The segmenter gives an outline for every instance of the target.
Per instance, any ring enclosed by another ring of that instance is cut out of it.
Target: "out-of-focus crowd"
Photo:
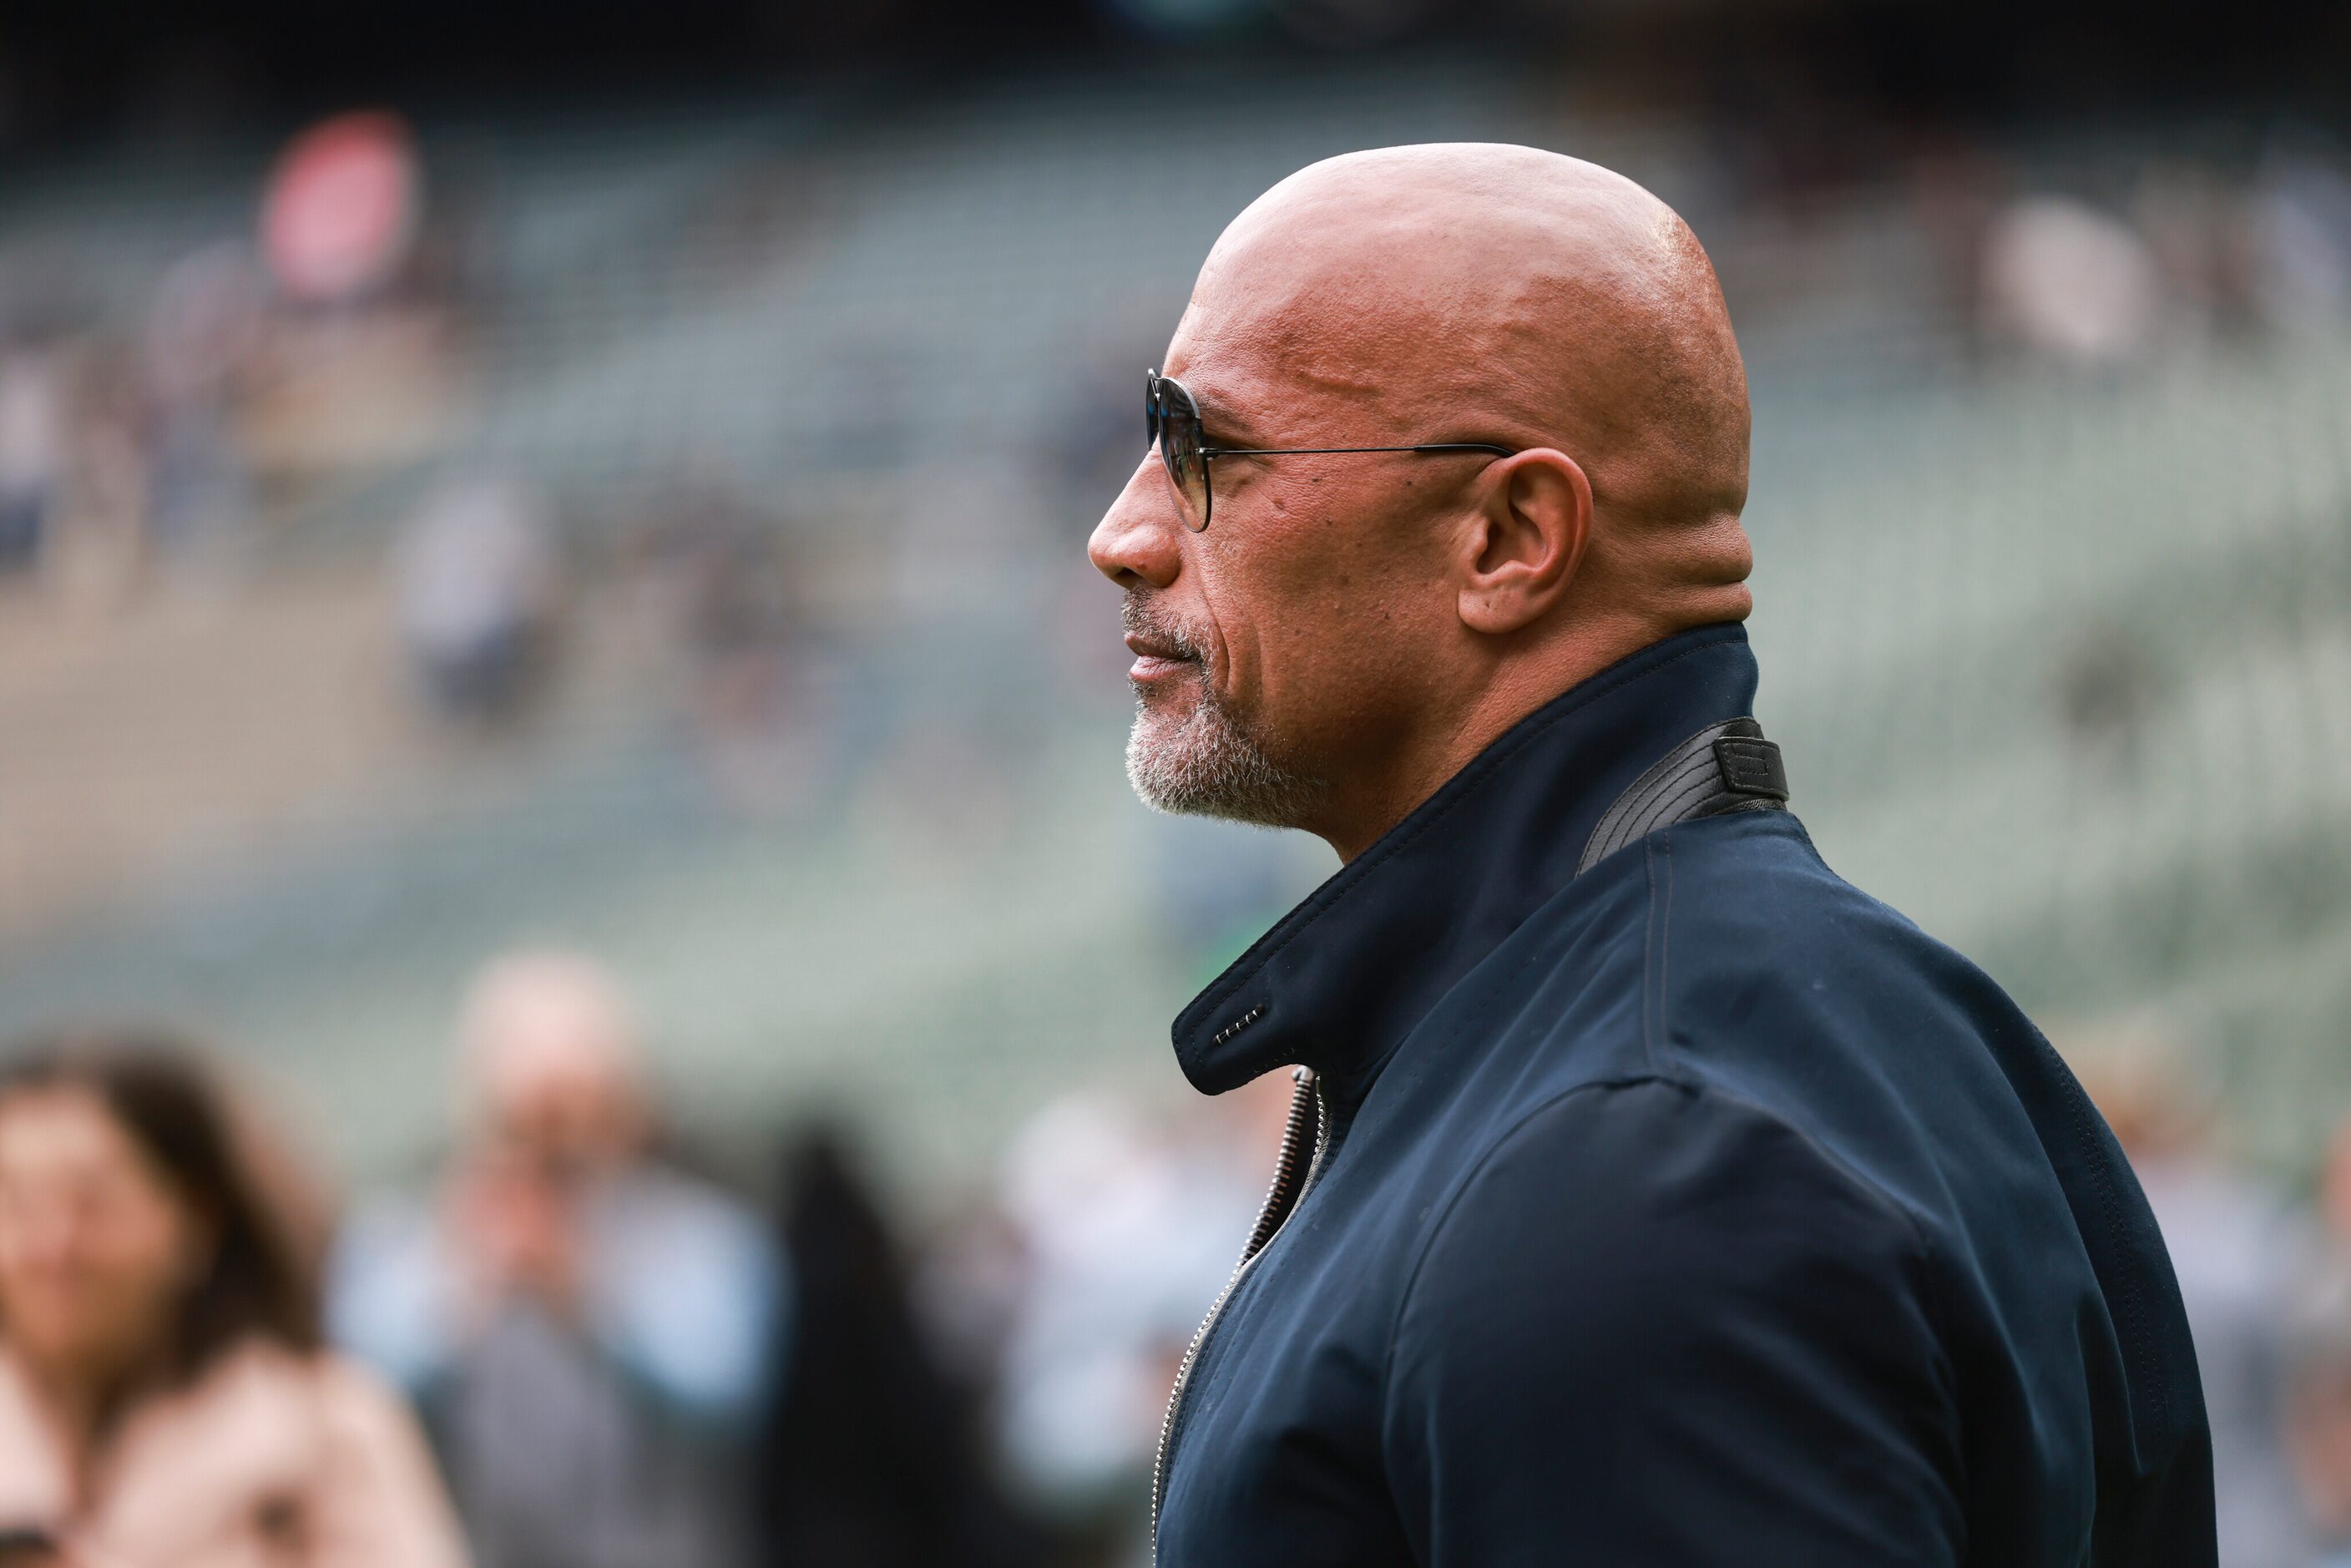
[[[2158,1030],[2137,1027],[2067,1042],[2077,1067],[2128,1155],[2162,1228],[2187,1306],[2213,1430],[2219,1531],[2223,1568],[2351,1564],[2351,1116],[2343,1120],[2304,1202],[2238,1167],[2227,1155],[2227,1130],[2185,1052]]]
[[[788,1137],[770,1208],[705,1174],[662,1122],[643,1040],[612,977],[584,956],[553,951],[509,954],[481,972],[456,1025],[457,1129],[442,1167],[410,1186],[334,1206],[315,1172],[194,1045],[165,1030],[84,1029],[20,1043],[0,1071],[0,1563],[174,1568],[268,1563],[524,1568],[727,1568],[753,1564],[1088,1564],[1129,1559],[1172,1370],[1249,1223],[1288,1099],[1279,1085],[1158,1118],[1106,1093],[1077,1092],[1042,1112],[1007,1152],[994,1194],[914,1244],[864,1172],[849,1132],[815,1124]]]
[[[866,1168],[856,1128],[815,1125],[782,1137],[772,1180],[730,1181],[664,1114],[659,1053],[612,977],[580,955],[528,951],[495,959],[455,1008],[454,1047],[417,1069],[452,1076],[455,1117],[439,1168],[345,1201],[275,1134],[246,1085],[174,1031],[76,1029],[0,1051],[0,1565],[658,1568],[1120,1565],[1139,1561],[1158,1425],[1175,1367],[1249,1228],[1287,1107],[1280,1079],[1181,1109],[1081,1087],[1039,1111],[1002,1152],[994,1181],[952,1213],[909,1218]],[[156,578],[206,580],[338,484],[420,465],[431,478],[389,509],[391,589],[404,671],[426,708],[463,730],[514,724],[575,660],[580,494],[449,456],[450,410],[495,361],[496,313],[516,304],[462,267],[463,226],[446,207],[418,216],[404,131],[360,116],[305,148],[329,160],[329,201],[274,201],[260,240],[195,248],[113,313],[80,300],[71,277],[0,276],[0,594],[116,605]],[[2110,201],[2048,194],[1990,152],[1786,128],[1720,153],[1722,262],[1748,326],[1823,285],[1825,190],[1877,178],[1918,246],[1889,270],[1969,349],[2106,372],[2190,340],[2291,332],[2351,313],[2351,175],[2334,151],[2280,142],[2241,179],[2176,162]],[[2351,1568],[2351,1121],[2304,1203],[2231,1164],[2208,1095],[2160,1049],[2078,1055],[2150,1193],[2186,1291],[2216,1430],[2224,1563],[2231,1568]],[[663,476],[658,511],[597,567],[631,584],[683,661],[692,744],[717,796],[757,811],[807,795],[820,747],[868,745],[885,701],[828,702],[795,539],[718,462]],[[1060,445],[1037,451],[1082,526],[1139,456],[1124,347],[1050,421]],[[924,735],[904,772],[956,779],[958,843],[986,831],[987,757],[951,726],[1002,731],[961,688],[888,719]],[[1162,901],[1203,947],[1259,914],[1280,891],[1173,838]],[[971,551],[988,504],[956,485],[941,533],[899,548]],[[1085,580],[1086,659],[1120,664],[1109,591]],[[2130,668],[2078,682],[2085,728],[2129,703]],[[879,444],[913,450],[940,434],[877,392]],[[893,609],[892,639],[928,632],[968,605]],[[941,668],[987,665],[962,628]],[[678,243],[716,246],[715,222]]]
[[[532,950],[490,963],[462,1003],[455,1033],[457,1127],[437,1172],[336,1208],[313,1169],[190,1043],[164,1030],[81,1029],[20,1044],[0,1070],[0,1563],[119,1568],[221,1568],[247,1563],[522,1568],[1120,1564],[1136,1560],[1162,1402],[1186,1343],[1248,1226],[1288,1101],[1278,1075],[1219,1102],[1157,1113],[1102,1090],[1076,1091],[1039,1113],[1004,1152],[992,1191],[915,1231],[901,1224],[842,1127],[813,1125],[789,1135],[768,1207],[705,1173],[662,1118],[646,1041],[611,976],[580,955]],[[2187,1298],[2214,1426],[2224,1565],[2309,1568],[2351,1562],[2351,1121],[2301,1207],[2223,1160],[2213,1119],[2173,1052],[2095,1040],[2074,1052],[2155,1203]]]

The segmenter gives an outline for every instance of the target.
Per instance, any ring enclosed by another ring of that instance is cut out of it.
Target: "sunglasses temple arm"
[[[1347,454],[1403,452],[1420,453],[1447,452],[1485,452],[1502,456],[1517,455],[1516,451],[1490,444],[1466,443],[1462,444],[1422,444],[1407,445],[1328,448],[1259,449],[1201,447],[1202,457],[1230,455],[1343,455]]]

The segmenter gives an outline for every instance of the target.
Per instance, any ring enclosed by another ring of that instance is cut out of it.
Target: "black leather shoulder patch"
[[[1727,737],[1715,740],[1712,747],[1725,789],[1736,793],[1766,796],[1782,802],[1789,798],[1787,780],[1780,749],[1775,744],[1759,737]]]
[[[1579,874],[1614,851],[1673,823],[1735,810],[1782,809],[1789,793],[1779,747],[1764,738],[1760,726],[1752,717],[1740,717],[1706,727],[1679,744],[1627,787],[1597,823],[1578,862]]]

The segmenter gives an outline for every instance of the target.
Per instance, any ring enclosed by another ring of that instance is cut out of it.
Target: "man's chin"
[[[1166,706],[1142,703],[1134,716],[1127,750],[1128,768],[1139,792],[1144,792],[1145,779],[1163,786],[1186,778],[1198,770],[1190,753],[1188,725],[1195,710],[1170,711]]]
[[[1204,713],[1208,696],[1197,665],[1187,665],[1181,672],[1151,680],[1133,682],[1136,705],[1134,723],[1137,734],[1152,730],[1165,745],[1181,746],[1186,731],[1227,728],[1223,715]]]
[[[1140,701],[1125,757],[1130,781],[1140,800],[1155,810],[1173,814],[1211,817],[1270,827],[1301,827],[1318,787],[1282,769],[1221,711],[1196,699],[1189,703]]]

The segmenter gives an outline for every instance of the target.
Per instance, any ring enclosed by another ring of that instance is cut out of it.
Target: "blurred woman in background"
[[[463,1559],[455,1523],[412,1416],[365,1372],[319,1351],[314,1274],[223,1104],[180,1044],[154,1037],[107,1036],[48,1040],[0,1066],[0,1563],[107,1568],[455,1568]]]

